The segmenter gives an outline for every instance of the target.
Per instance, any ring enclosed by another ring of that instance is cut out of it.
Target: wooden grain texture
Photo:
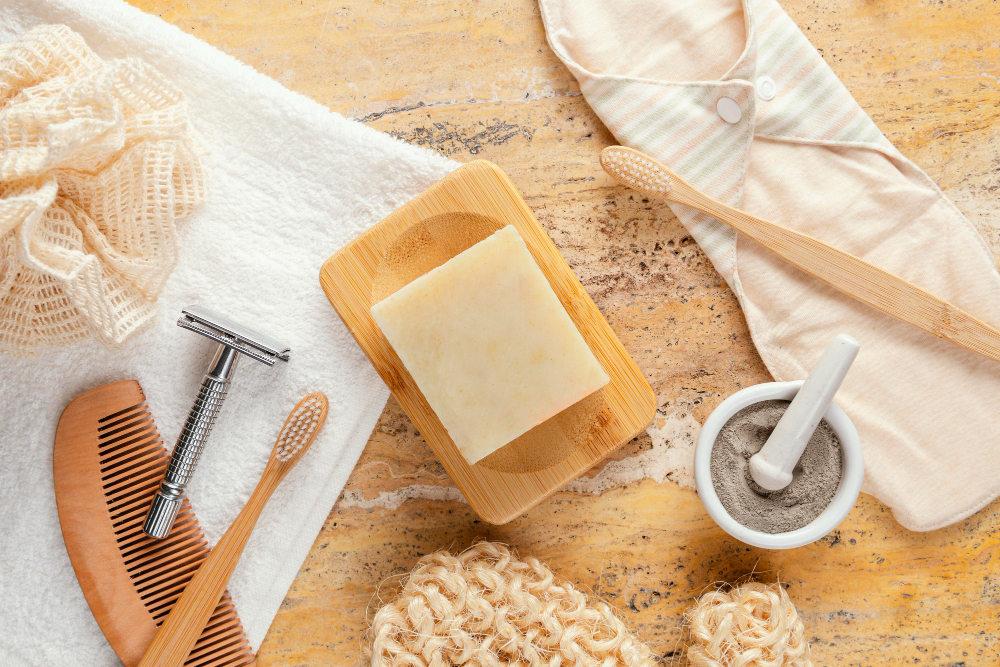
[[[821,543],[783,553],[743,547],[714,526],[691,489],[672,482],[684,478],[658,463],[687,455],[700,423],[725,397],[742,387],[771,379],[756,353],[734,297],[666,205],[616,185],[598,166],[599,151],[615,141],[584,102],[574,79],[547,47],[535,0],[388,2],[365,0],[336,1],[129,0],[346,116],[461,161],[485,158],[503,167],[637,363],[658,396],[657,424],[572,486],[505,527],[489,527],[477,519],[397,403],[392,399],[258,653],[262,665],[354,665],[367,610],[395,592],[398,579],[420,556],[440,548],[462,549],[478,538],[501,539],[548,562],[556,572],[594,591],[622,610],[628,622],[665,655],[676,649],[682,610],[708,583],[755,574],[764,581],[783,581],[803,615],[817,665],[994,665],[1000,653],[1000,502],[950,528],[922,535],[904,531],[881,504],[865,495],[839,530]],[[990,0],[783,0],[783,6],[890,140],[927,172],[982,232],[995,255],[1000,248],[1000,104],[1000,5]]]
[[[411,417],[459,490],[482,519],[495,524],[504,524],[534,506],[598,462],[649,425],[655,413],[656,401],[648,384],[587,293],[501,169],[486,161],[476,161],[462,166],[334,254],[323,266],[319,279],[328,298],[395,397]],[[416,226],[450,214],[480,216],[497,221],[496,228],[513,224],[561,303],[611,380],[602,390],[605,408],[586,441],[563,460],[540,470],[513,473],[467,462],[369,312],[377,299],[372,294],[382,263],[401,237]]]
[[[319,433],[327,417],[328,403],[324,393],[312,393],[302,398],[291,411],[279,434],[260,479],[243,508],[200,566],[160,627],[139,663],[139,667],[180,667],[197,654],[196,642],[209,625],[215,608],[221,598],[260,515],[274,491],[306,452]],[[223,664],[236,666],[237,660],[227,660]],[[228,637],[217,638],[218,643],[230,641]]]
[[[53,463],[55,495],[64,542],[83,592],[101,630],[126,667],[136,666],[197,568],[207,559],[209,547],[189,501],[185,498],[169,536],[155,541],[142,533],[143,520],[170,460],[146,403],[140,384],[130,379],[98,386],[74,398],[61,415],[55,436]],[[211,627],[204,632],[205,622],[192,634],[191,644],[195,649],[187,665],[206,667],[223,660],[227,665],[249,667],[257,663],[224,584],[205,611]]]
[[[679,203],[710,215],[761,245],[796,267],[856,300],[942,339],[993,360],[1000,361],[1000,332],[962,309],[875,265],[808,235],[768,221],[720,202],[693,187],[661,163],[636,149],[613,145],[601,151],[601,163],[606,172],[626,187],[631,187],[646,196]]]

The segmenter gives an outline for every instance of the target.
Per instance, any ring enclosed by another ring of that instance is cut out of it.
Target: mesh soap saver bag
[[[39,345],[58,345],[94,338],[107,345],[118,345],[153,318],[156,299],[178,257],[176,223],[205,199],[205,180],[200,158],[203,150],[190,122],[181,92],[140,59],[101,60],[78,35],[63,25],[38,26],[16,41],[0,45],[0,351],[21,356],[34,356]]]

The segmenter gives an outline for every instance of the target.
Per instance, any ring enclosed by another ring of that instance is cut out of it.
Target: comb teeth
[[[186,586],[210,551],[209,547],[188,500],[184,500],[171,534],[163,540],[153,540],[142,532],[142,522],[170,460],[147,406],[144,402],[98,418],[97,446],[102,488],[118,549],[131,582],[146,609],[157,625],[161,625]],[[239,667],[255,665],[256,660],[228,592],[222,598],[185,664],[191,667]]]
[[[608,149],[603,163],[610,174],[620,181],[638,190],[644,191],[661,197],[669,192],[671,185],[669,177],[653,160],[633,151],[624,149]]]

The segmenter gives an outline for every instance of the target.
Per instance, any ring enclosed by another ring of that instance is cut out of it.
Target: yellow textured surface
[[[838,531],[819,543],[792,551],[770,552],[742,546],[714,526],[691,489],[674,484],[656,462],[683,460],[699,423],[730,392],[770,378],[755,353],[734,297],[664,204],[639,199],[604,176],[597,163],[599,150],[614,141],[586,105],[573,78],[549,50],[534,0],[386,2],[367,0],[259,0],[130,0],[348,117],[463,161],[481,157],[498,163],[511,177],[649,379],[661,405],[656,427],[623,448],[614,461],[504,528],[477,522],[396,403],[391,399],[343,495],[318,538],[260,650],[260,665],[354,665],[366,617],[420,556],[440,548],[463,549],[477,538],[502,539],[620,607],[628,623],[664,655],[679,648],[681,612],[706,585],[755,573],[764,581],[782,580],[802,614],[817,665],[992,665],[1000,663],[1000,502],[954,527],[927,534],[905,532],[879,503],[865,495]],[[930,174],[981,230],[996,253],[1000,243],[1000,5],[992,0],[785,0],[784,7],[894,144]]]

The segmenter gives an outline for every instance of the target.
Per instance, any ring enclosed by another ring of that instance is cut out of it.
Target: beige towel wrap
[[[589,103],[620,142],[646,152],[713,197],[754,214],[817,237],[910,280],[995,326],[1000,326],[1000,276],[981,236],[930,179],[890,144],[775,0],[540,0],[551,47],[576,76]],[[671,206],[738,297],[760,356],[776,379],[802,379],[836,333],[852,333],[861,343],[861,352],[836,400],[857,425],[865,449],[867,491],[889,506],[901,524],[913,530],[933,530],[971,515],[1000,495],[998,412],[1000,408],[1000,365],[943,341],[856,302],[798,271],[717,221],[679,205]]]

